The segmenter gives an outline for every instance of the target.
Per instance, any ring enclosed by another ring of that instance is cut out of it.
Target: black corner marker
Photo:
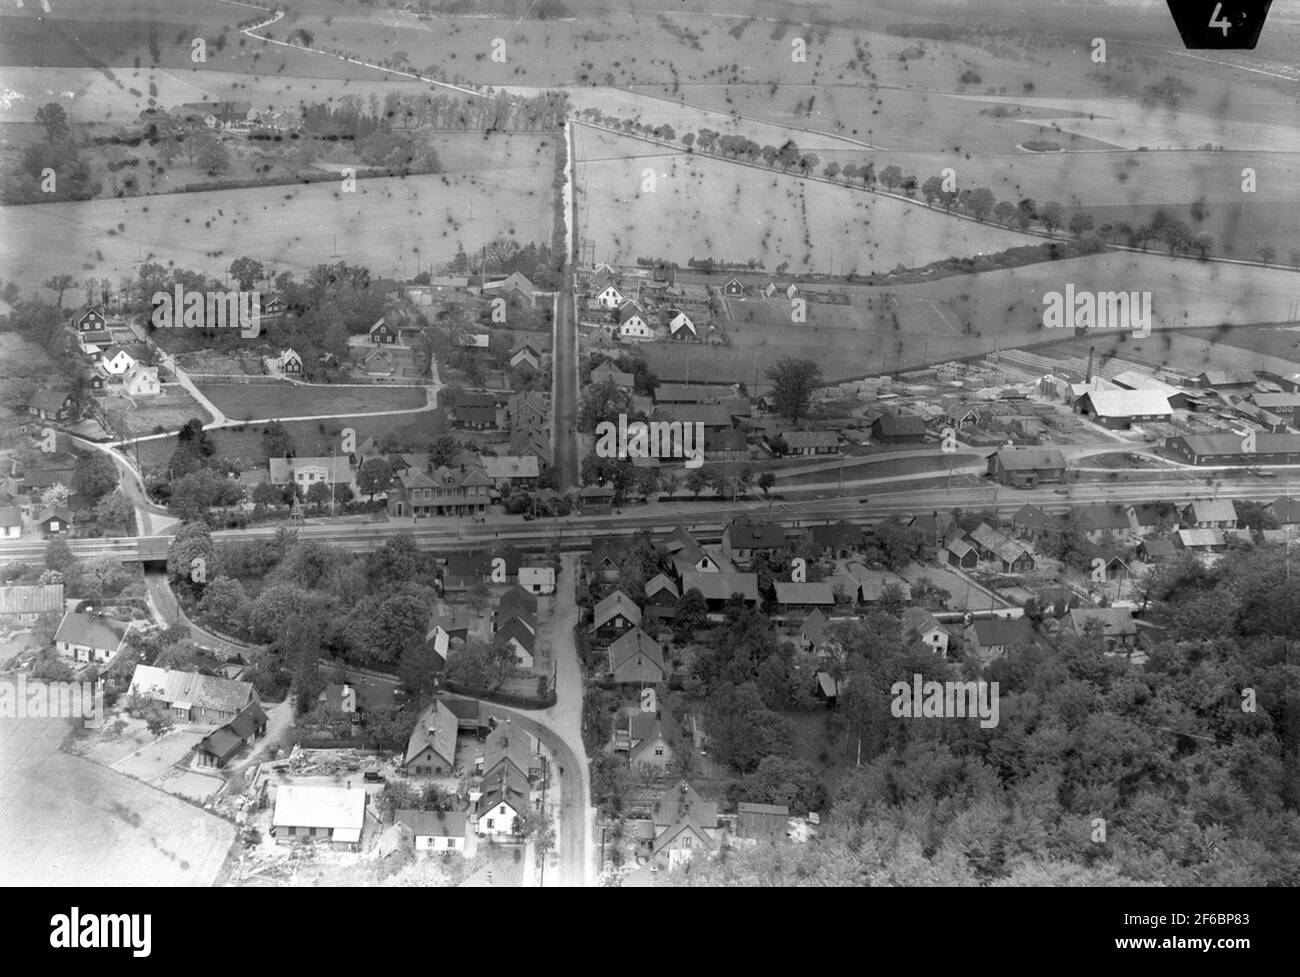
[[[1186,47],[1190,49],[1255,49],[1273,0],[1166,0],[1176,25]]]

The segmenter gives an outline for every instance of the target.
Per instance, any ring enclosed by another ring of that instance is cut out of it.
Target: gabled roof
[[[295,785],[282,785],[277,787],[273,823],[277,827],[308,827],[332,829],[359,834],[363,826],[367,792],[361,788]]]
[[[788,449],[795,450],[809,448],[837,448],[840,444],[840,439],[838,434],[832,431],[788,431],[781,435]]]
[[[652,848],[652,853],[657,854],[668,846],[671,842],[684,833],[690,833],[699,839],[705,848],[710,851],[716,849],[716,843],[697,821],[692,817],[687,816],[681,819],[671,826],[667,828],[657,836]]]
[[[596,604],[593,613],[592,629],[598,629],[620,614],[634,625],[640,626],[642,615],[640,609],[632,599],[617,589]]]
[[[483,773],[490,777],[503,762],[511,766],[526,780],[530,767],[533,752],[529,733],[521,727],[507,719],[490,732],[485,741],[484,762]]]
[[[521,619],[517,613],[498,628],[493,640],[505,642],[514,639],[529,655],[533,654],[535,645],[535,632],[528,627]]]
[[[1087,400],[1096,414],[1101,417],[1122,417],[1148,415],[1168,415],[1172,414],[1167,395],[1158,390],[1144,389],[1124,390],[1101,390],[1088,392],[1081,400]]]
[[[435,700],[432,704],[422,711],[417,718],[408,740],[405,759],[408,763],[427,748],[432,747],[434,751],[449,767],[454,764],[456,739],[458,726],[458,719],[441,700]]]
[[[1176,531],[1176,537],[1183,546],[1189,548],[1222,546],[1227,542],[1222,530],[1211,528],[1205,529],[1180,529]],[[1148,548],[1148,553],[1152,552]]]
[[[885,414],[877,418],[872,427],[879,427],[879,436],[907,436],[924,435],[927,431],[925,423],[921,417],[914,415],[905,415]]]
[[[590,379],[593,384],[605,382],[611,378],[619,387],[630,389],[634,386],[634,374],[620,371],[611,361],[606,361],[592,370]]]
[[[693,816],[702,827],[713,828],[717,826],[717,803],[704,801],[693,787],[686,780],[671,786],[652,803],[650,811],[653,823],[658,827],[663,828],[673,824],[685,816]]]
[[[1025,504],[1012,517],[1013,526],[1036,530],[1048,530],[1060,528],[1060,520],[1034,504]]]
[[[1078,524],[1087,531],[1124,530],[1131,528],[1125,507],[1118,504],[1102,504],[1098,503],[1078,507],[1073,510]]]
[[[646,583],[644,589],[647,596],[652,597],[662,591],[667,591],[675,600],[681,596],[679,589],[672,579],[663,573],[658,573]]]
[[[1216,522],[1225,521],[1235,523],[1238,518],[1234,503],[1229,499],[1199,499],[1190,503],[1184,511],[1188,513],[1195,522]]]
[[[515,456],[511,455],[499,457],[483,456],[481,460],[482,469],[487,476],[492,479],[505,478],[537,478],[539,474],[538,458],[534,455]]]
[[[467,811],[420,811],[412,809],[398,809],[395,813],[395,821],[407,827],[415,837],[457,838],[467,838]]]
[[[974,621],[971,626],[977,643],[984,647],[1033,643],[1035,639],[1034,628],[1027,617],[1005,618],[982,619]]]
[[[784,605],[810,605],[833,606],[835,602],[833,586],[827,582],[793,582],[775,581],[774,585],[777,603]]]
[[[1289,525],[1300,523],[1300,499],[1295,499],[1288,497],[1280,497],[1269,504],[1268,508],[1272,515],[1282,524]]]
[[[751,603],[759,600],[757,574],[736,572],[703,572],[687,570],[682,573],[682,586],[683,594],[692,589],[698,590],[706,600],[726,601],[734,594],[738,593]]]
[[[801,636],[814,644],[819,643],[829,623],[827,618],[820,609],[814,609],[804,620],[800,627]]]
[[[0,587],[0,614],[6,615],[11,614],[49,613],[61,611],[64,605],[64,585],[60,583],[37,585],[9,586]]]
[[[509,590],[498,599],[497,604],[498,612],[503,614],[517,608],[521,608],[535,614],[538,607],[537,597],[519,586],[515,586]]]
[[[634,627],[609,645],[609,653],[611,670],[616,670],[639,656],[643,657],[663,672],[667,671],[663,656],[662,646],[639,627]]]
[[[200,751],[223,759],[229,756],[243,744],[244,739],[233,730],[230,725],[223,725],[212,732],[202,739],[198,745]]]
[[[1079,608],[1071,609],[1068,615],[1071,627],[1076,632],[1082,634],[1089,622],[1096,621],[1101,624],[1103,635],[1107,637],[1136,635],[1137,627],[1129,608]]]
[[[936,630],[944,630],[943,627],[930,611],[919,607],[906,608],[902,615],[902,622],[904,634],[913,633],[920,635],[928,634]]]
[[[250,703],[223,728],[228,728],[236,735],[245,740],[256,734],[259,728],[264,728],[267,722],[267,716],[259,703],[255,701]]]
[[[775,523],[754,522],[742,517],[732,522],[725,530],[732,547],[739,549],[776,549],[785,545],[785,531],[782,525]]]
[[[1063,455],[1059,448],[1047,448],[1027,447],[1021,448],[1001,447],[994,454],[1002,467],[1007,470],[1016,471],[1047,469],[1063,469],[1067,466]]]
[[[81,646],[88,646],[98,650],[117,651],[125,635],[125,627],[118,622],[85,614],[69,611],[64,616],[58,627],[54,640]]]
[[[475,819],[488,815],[499,804],[506,804],[519,815],[525,814],[529,807],[530,786],[524,776],[510,764],[499,764],[496,770],[489,776],[484,778],[482,785],[483,793],[475,808]]]

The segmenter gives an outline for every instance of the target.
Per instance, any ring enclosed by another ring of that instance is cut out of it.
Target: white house
[[[55,636],[55,644],[60,653],[81,662],[107,663],[111,661],[123,645],[128,628],[105,619],[70,611],[64,615]]]
[[[653,338],[653,331],[643,316],[643,311],[637,302],[628,301],[619,308],[619,335],[622,340],[641,341]]]
[[[22,531],[22,520],[21,511],[18,507],[10,506],[2,506],[0,510],[0,538],[20,538]]]
[[[364,824],[367,795],[363,788],[346,788],[326,786],[282,785],[277,788],[271,831],[278,844],[291,844],[298,841],[328,840],[334,850],[358,850]]]
[[[698,333],[695,325],[691,318],[683,311],[676,311],[669,322],[670,337],[675,338],[698,338]]]
[[[482,793],[474,809],[475,830],[479,835],[495,837],[516,835],[519,823],[530,810],[530,787],[525,777],[509,764],[501,764],[483,780]]]
[[[928,611],[923,608],[912,607],[905,610],[902,616],[903,632],[905,636],[914,636],[937,654],[946,656],[951,633]]]
[[[123,376],[136,365],[136,361],[124,347],[115,344],[103,350],[100,355],[100,364],[107,373],[113,376]]]
[[[453,852],[466,856],[469,819],[466,812],[419,811],[410,809],[398,809],[396,813],[396,822],[411,833],[416,851],[443,854]]]
[[[555,592],[556,583],[555,570],[551,567],[532,567],[520,566],[518,574],[518,584],[533,594],[551,595]]]
[[[619,307],[626,298],[615,285],[609,284],[595,296],[595,301],[601,307],[607,309],[614,309]]]
[[[126,393],[129,397],[144,397],[157,396],[160,392],[160,383],[157,367],[147,366],[136,366],[124,379],[124,385]]]

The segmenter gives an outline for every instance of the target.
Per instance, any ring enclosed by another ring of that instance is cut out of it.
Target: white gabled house
[[[161,389],[157,366],[137,366],[124,377],[125,391],[129,397],[147,397],[159,395]]]
[[[698,332],[694,322],[684,311],[676,310],[670,310],[671,317],[669,323],[670,336],[675,339],[698,338]]]
[[[607,285],[595,295],[595,301],[601,308],[610,309],[618,308],[625,300],[625,295],[612,283]]]
[[[123,346],[114,344],[103,350],[100,354],[100,365],[104,371],[113,376],[122,376],[129,372],[136,364],[136,360]]]
[[[618,315],[620,340],[641,341],[652,339],[654,334],[652,329],[644,318],[644,311],[637,302],[629,300],[620,306]]]

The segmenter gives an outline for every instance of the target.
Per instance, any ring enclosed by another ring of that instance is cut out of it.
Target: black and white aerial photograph
[[[1300,1],[1227,0],[0,0],[0,885],[54,892],[35,944],[149,956],[150,922],[80,892],[131,888],[160,914],[179,909],[165,889],[837,887],[1115,889],[1093,937],[1114,958],[1129,945],[1247,959],[1251,916],[1233,894],[1168,892],[1300,886],[1300,58]],[[252,892],[243,910],[291,931],[317,918]],[[222,930],[213,902],[184,905],[186,927]]]

